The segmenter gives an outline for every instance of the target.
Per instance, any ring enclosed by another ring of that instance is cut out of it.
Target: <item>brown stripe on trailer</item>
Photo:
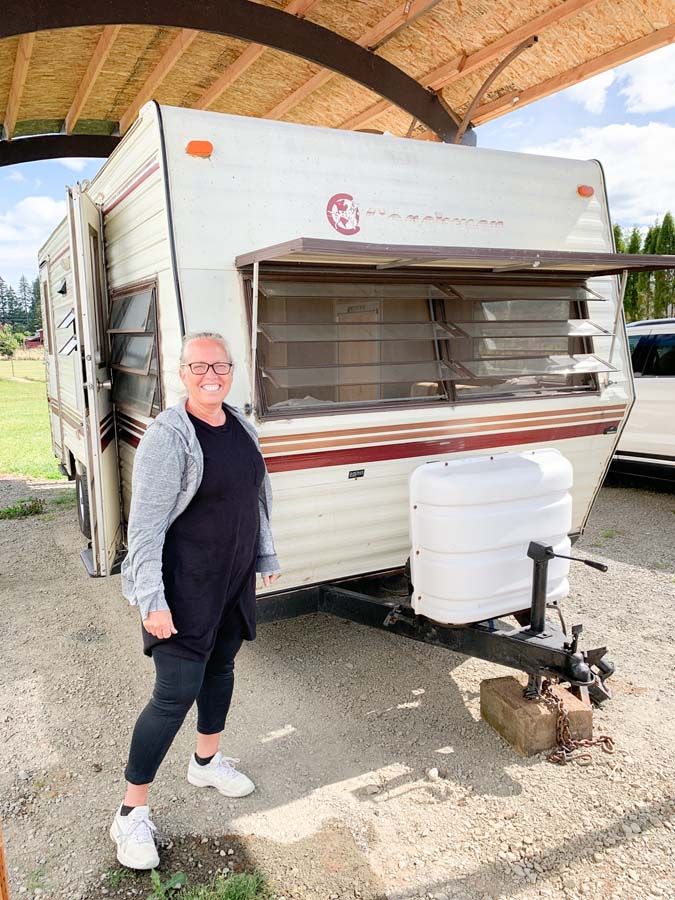
[[[619,420],[567,426],[560,425],[550,428],[542,428],[524,431],[513,431],[480,435],[472,435],[442,440],[413,442],[396,444],[383,444],[371,447],[265,457],[268,471],[272,473],[344,465],[449,454],[473,450],[496,449],[515,445],[556,441],[603,434],[609,428],[619,427]]]
[[[140,442],[140,438],[136,435],[133,434],[125,428],[120,428],[118,435],[119,439],[124,442],[133,447],[133,448],[137,448]]]
[[[260,437],[262,450],[272,453],[279,447],[279,452],[307,448],[308,443],[330,448],[348,443],[374,443],[377,438],[386,438],[390,441],[402,440],[411,436],[438,436],[446,433],[450,435],[459,430],[473,432],[490,430],[495,431],[507,423],[517,427],[545,426],[555,424],[573,424],[590,420],[602,420],[622,416],[627,407],[623,405],[589,408],[585,410],[564,410],[554,413],[547,412],[471,418],[454,421],[442,420],[366,428],[338,430],[281,436]]]

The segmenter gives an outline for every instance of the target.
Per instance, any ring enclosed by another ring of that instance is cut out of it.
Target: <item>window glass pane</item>
[[[148,321],[153,292],[151,289],[139,293],[128,295],[114,299],[111,306],[110,325],[110,330],[145,331]]]
[[[466,373],[476,378],[515,378],[532,375],[568,375],[614,371],[613,367],[594,356],[584,355],[573,356],[561,355],[550,355],[552,356],[529,358],[468,360],[456,365],[456,372],[464,377]]]
[[[652,349],[643,371],[643,375],[648,376],[654,376],[671,377],[675,376],[675,334],[662,334],[655,336]]]
[[[148,373],[154,345],[154,335],[138,335],[112,334],[112,366],[117,367],[139,370],[144,374]]]
[[[147,416],[151,414],[153,399],[157,384],[157,377],[153,375],[142,376],[121,372],[115,372],[113,378],[113,399],[116,404],[130,407]]]
[[[467,399],[482,393],[489,395],[536,394],[544,390],[587,390],[595,386],[594,373],[608,370],[602,361],[589,355],[594,337],[608,333],[591,322],[577,317],[588,295],[583,286],[511,285],[432,283],[397,283],[392,275],[383,275],[381,282],[347,282],[336,272],[334,281],[309,276],[304,280],[261,279],[258,303],[258,359],[266,408],[275,410],[341,404],[373,404],[396,400],[414,402]]]

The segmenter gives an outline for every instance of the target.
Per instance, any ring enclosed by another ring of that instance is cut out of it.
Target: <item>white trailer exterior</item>
[[[425,461],[504,450],[555,446],[574,467],[573,532],[582,531],[634,397],[617,275],[590,278],[587,291],[579,282],[606,268],[614,245],[600,164],[538,157],[163,107],[150,103],[93,181],[69,190],[70,215],[41,249],[40,264],[47,339],[50,409],[55,454],[88,487],[91,549],[83,554],[91,574],[109,574],[123,546],[135,448],[154,414],[179,400],[178,356],[183,331],[221,330],[234,348],[235,378],[228,402],[247,409],[258,429],[274,489],[273,527],[283,571],[283,590],[403,565],[409,553],[408,478]],[[569,266],[545,260],[554,251],[597,255],[571,286]],[[441,362],[448,331],[459,335],[461,363]],[[450,259],[446,248],[474,248],[482,258]],[[541,257],[519,266],[511,251],[535,249]],[[459,332],[443,309],[458,297]],[[388,344],[383,336],[390,321],[398,338]],[[413,256],[403,261],[395,255],[403,244]],[[424,249],[445,250],[439,261]],[[430,365],[444,374],[429,378]],[[511,317],[495,322],[508,307]]]

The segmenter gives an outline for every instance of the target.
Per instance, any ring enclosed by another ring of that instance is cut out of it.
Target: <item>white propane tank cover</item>
[[[426,464],[415,469],[410,478],[411,576],[414,587],[412,602],[415,612],[444,624],[465,624],[509,614],[531,607],[533,562],[526,554],[531,540],[552,545],[555,552],[570,555],[573,468],[568,460],[555,448],[530,451],[501,453]],[[552,559],[548,567],[548,603],[568,595],[569,560]]]

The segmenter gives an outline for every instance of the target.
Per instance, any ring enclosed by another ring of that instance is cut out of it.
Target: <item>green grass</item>
[[[27,379],[35,381],[45,382],[46,376],[45,363],[39,359],[16,359],[12,360],[0,359],[0,378],[9,378],[13,377]]]
[[[24,476],[40,479],[58,480],[63,478],[58,469],[58,464],[52,453],[51,440],[45,383],[13,380],[4,376],[5,366],[4,360],[0,367],[0,474]],[[38,360],[15,361],[15,366],[22,364],[33,366],[42,365]]]
[[[46,508],[45,501],[38,498],[33,497],[26,499],[22,499],[10,506],[0,509],[0,519],[16,519],[44,513]]]
[[[36,889],[44,889],[45,885],[46,870],[46,866],[43,862],[35,868],[29,875],[26,881],[26,888],[32,892]]]
[[[227,876],[219,876],[209,885],[183,888],[178,894],[179,900],[268,900],[271,894],[263,876],[258,873],[248,874],[240,873]]]
[[[52,503],[57,506],[67,508],[74,508],[77,503],[76,493],[74,489],[61,491],[57,496],[53,498]]]
[[[612,539],[616,536],[618,532],[613,529],[607,529],[602,531],[601,536],[605,539]]]
[[[106,887],[113,890],[118,888],[126,881],[133,877],[133,873],[130,869],[122,867],[116,867],[108,870],[105,874]]]

